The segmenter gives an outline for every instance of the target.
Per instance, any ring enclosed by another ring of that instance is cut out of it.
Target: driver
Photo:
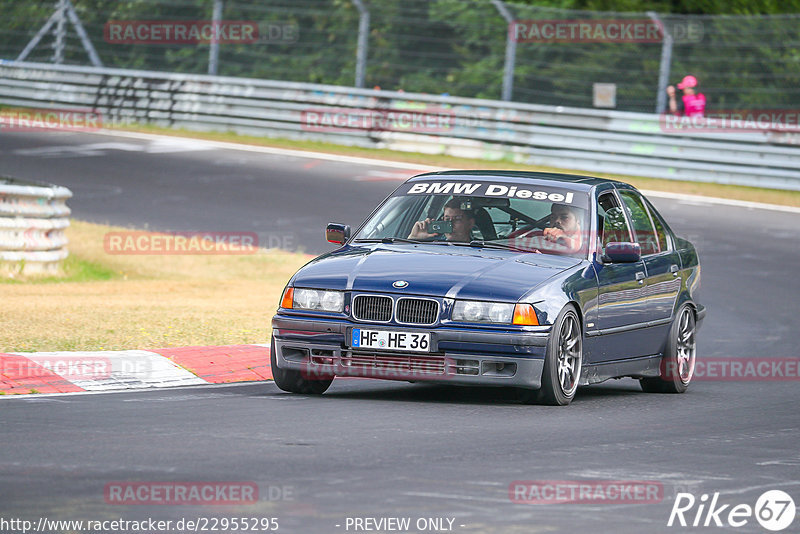
[[[576,208],[562,204],[553,204],[551,208],[550,223],[551,227],[545,228],[542,234],[547,241],[554,242],[564,246],[571,252],[576,252],[580,250],[582,246],[582,240],[580,222],[580,218]]]
[[[475,224],[475,216],[471,210],[461,210],[461,199],[457,198],[451,198],[444,206],[444,215],[443,220],[453,222],[453,229],[452,233],[444,234],[446,241],[460,241],[467,242],[471,241],[472,232],[472,228]],[[423,221],[419,221],[415,223],[408,239],[425,240],[435,240],[442,234],[432,234],[427,232],[427,226],[433,219],[427,218]]]

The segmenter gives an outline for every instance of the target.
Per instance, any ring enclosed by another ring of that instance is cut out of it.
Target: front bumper
[[[272,322],[277,364],[279,368],[299,371],[311,379],[335,376],[343,376],[412,381],[423,381],[470,385],[508,386],[540,388],[546,347],[550,329],[542,326],[535,331],[512,332],[478,328],[458,328],[443,326],[432,328],[361,324],[357,324],[344,320],[276,314]],[[351,348],[346,341],[350,339],[350,331],[354,326],[376,330],[395,330],[429,332],[431,336],[431,352],[417,353]]]

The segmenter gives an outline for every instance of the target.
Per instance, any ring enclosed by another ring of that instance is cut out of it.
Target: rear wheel
[[[680,308],[671,328],[660,367],[660,377],[651,377],[640,379],[641,388],[646,392],[665,393],[682,393],[686,391],[692,378],[695,369],[696,353],[695,335],[696,331],[696,320],[692,309],[687,303]]]
[[[282,369],[277,366],[277,356],[274,338],[271,341],[270,355],[272,375],[275,383],[281,390],[293,393],[310,394],[322,394],[329,388],[333,380],[333,377],[320,379],[308,379],[303,377],[301,371],[286,369]]]
[[[579,383],[582,364],[582,331],[577,312],[572,305],[568,305],[559,313],[548,341],[540,390],[524,390],[522,397],[523,402],[562,406],[567,405],[573,400]]]

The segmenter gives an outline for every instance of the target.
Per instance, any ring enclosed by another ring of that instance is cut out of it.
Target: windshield
[[[376,241],[419,242],[504,248],[520,252],[586,256],[588,240],[588,194],[551,187],[545,188],[516,183],[491,182],[411,182],[403,186],[372,215],[353,239],[357,242]]]

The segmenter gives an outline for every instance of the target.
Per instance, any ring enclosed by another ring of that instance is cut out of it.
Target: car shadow
[[[372,381],[366,381],[357,388],[338,386],[335,380],[333,384],[324,397],[330,398],[379,401],[396,401],[426,403],[440,403],[470,405],[498,404],[505,405],[520,405],[519,392],[513,388],[501,387],[484,387],[423,383],[387,383]],[[636,395],[647,396],[639,387],[638,383],[632,380],[626,383],[604,384],[580,387],[572,404],[599,399],[629,397]]]

